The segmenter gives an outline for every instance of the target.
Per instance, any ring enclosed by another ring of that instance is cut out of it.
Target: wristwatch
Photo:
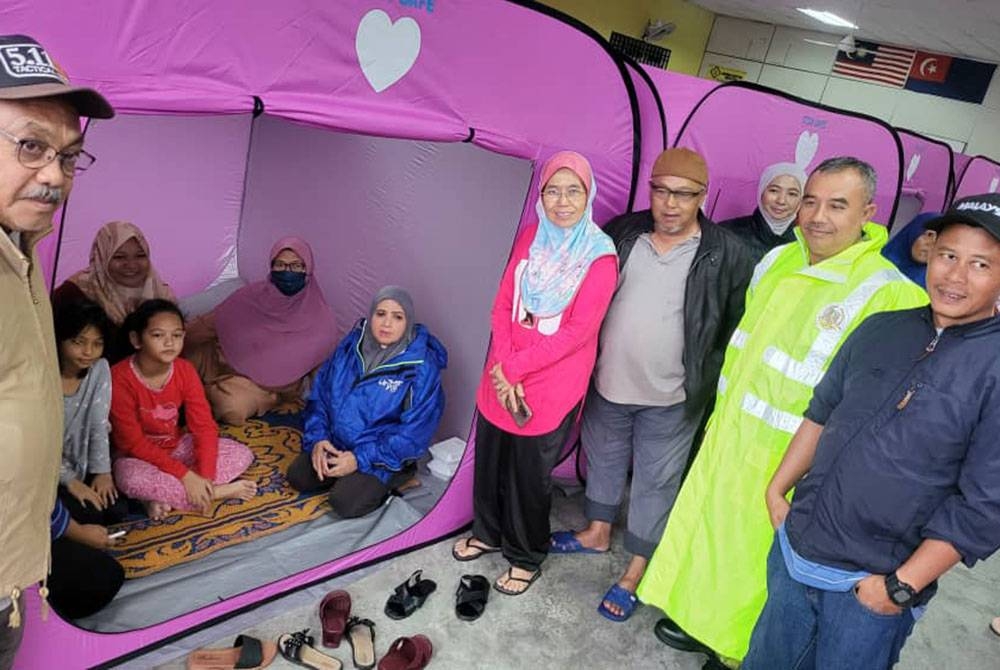
[[[888,595],[891,601],[898,606],[904,608],[912,606],[917,593],[910,585],[899,580],[895,572],[888,574],[885,578],[885,583]]]

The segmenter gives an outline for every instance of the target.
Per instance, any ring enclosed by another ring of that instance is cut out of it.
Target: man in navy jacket
[[[848,339],[817,388],[804,418],[767,490],[766,504],[778,535],[768,560],[768,601],[755,628],[742,670],[818,668],[885,669],[893,665],[916,620],[936,590],[936,579],[961,560],[969,566],[990,556],[1000,545],[1000,384],[1000,321],[994,308],[1000,298],[1000,194],[965,197],[926,227],[939,233],[926,272],[931,306],[870,316]],[[791,506],[785,497],[795,487]]]

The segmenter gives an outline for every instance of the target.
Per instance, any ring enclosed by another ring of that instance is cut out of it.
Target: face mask
[[[279,271],[274,270],[270,274],[270,281],[277,287],[280,292],[286,296],[292,296],[301,291],[304,287],[306,282],[307,274],[303,272],[296,272],[287,270]]]

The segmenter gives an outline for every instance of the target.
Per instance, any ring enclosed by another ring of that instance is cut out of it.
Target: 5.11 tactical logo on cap
[[[66,79],[45,51],[37,44],[29,43],[11,44],[0,46],[0,62],[8,75],[17,78],[51,78],[66,84]]]

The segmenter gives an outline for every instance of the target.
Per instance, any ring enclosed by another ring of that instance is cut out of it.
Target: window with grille
[[[615,50],[630,57],[639,63],[665,69],[668,63],[671,54],[671,50],[616,32],[612,32],[610,43]]]

